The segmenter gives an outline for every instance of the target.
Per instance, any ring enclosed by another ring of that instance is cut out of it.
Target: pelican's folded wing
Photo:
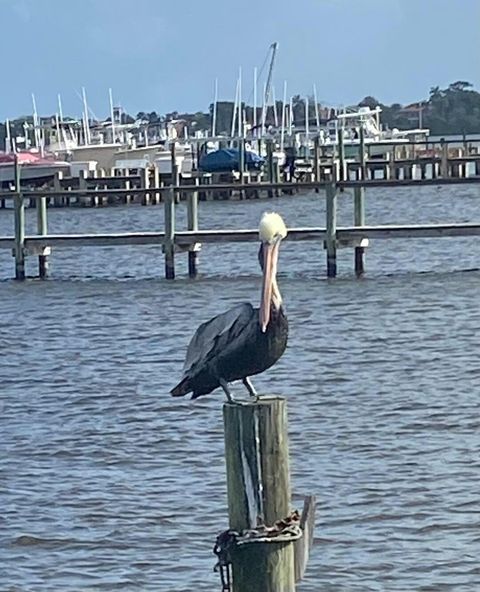
[[[200,325],[193,337],[188,347],[184,368],[184,376],[191,374],[199,366],[205,363],[240,336],[247,327],[255,314],[255,310],[250,303],[242,303],[223,313]]]

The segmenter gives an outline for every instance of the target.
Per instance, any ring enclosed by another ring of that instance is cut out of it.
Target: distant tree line
[[[358,105],[374,108],[378,105],[382,108],[381,119],[384,125],[390,128],[407,129],[421,124],[425,128],[430,129],[432,135],[464,134],[480,133],[480,93],[474,90],[471,83],[464,81],[458,81],[451,84],[444,90],[437,86],[430,89],[429,98],[411,105],[403,106],[397,102],[389,106],[382,104],[376,99],[370,96],[364,98]]]
[[[382,110],[381,121],[385,127],[403,129],[421,126],[428,129],[435,135],[480,133],[480,93],[474,90],[471,83],[464,81],[458,81],[451,84],[447,88],[431,87],[428,99],[407,106],[396,103],[389,105],[383,104],[371,95],[351,107],[367,106],[373,108],[380,106]],[[122,114],[121,123],[130,124],[136,123],[141,126],[162,125],[170,121],[183,121],[190,133],[200,130],[210,130],[212,125],[213,111],[213,104],[210,104],[208,112],[182,113],[175,111],[161,115],[156,112],[139,112],[135,117],[126,113]],[[217,105],[216,120],[216,134],[229,134],[231,130],[234,105],[232,101],[219,101]],[[314,125],[318,116],[322,123],[335,116],[335,111],[319,104],[315,106],[313,97],[308,97],[308,119],[310,125]],[[307,100],[296,94],[292,99],[293,120],[299,126],[304,126],[306,122],[305,108]],[[33,116],[26,116],[10,121],[11,137],[24,135],[26,125],[33,126]],[[274,106],[269,106],[266,115],[266,125],[280,124],[283,105],[282,101],[276,101]],[[253,107],[243,103],[244,119],[250,123],[254,121]],[[0,123],[0,150],[5,148],[6,127],[5,123]],[[257,107],[256,122],[261,125],[261,108]]]

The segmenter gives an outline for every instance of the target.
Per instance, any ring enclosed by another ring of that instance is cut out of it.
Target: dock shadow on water
[[[189,338],[197,324],[241,301],[258,301],[260,285],[254,246],[229,246],[201,251],[202,276],[197,282],[184,279],[170,283],[160,280],[163,259],[156,248],[54,252],[50,281],[1,282],[0,428],[2,436],[0,500],[1,588],[29,591],[128,590],[214,591],[219,587],[211,550],[215,535],[226,527],[221,392],[193,402],[172,400],[168,393],[178,377]],[[480,451],[477,391],[480,378],[480,362],[476,352],[480,310],[476,305],[480,272],[449,272],[476,267],[478,246],[466,240],[426,241],[417,249],[413,241],[371,245],[366,261],[367,277],[359,282],[352,277],[351,251],[340,252],[340,278],[324,282],[324,253],[320,246],[286,243],[282,249],[279,281],[287,308],[291,331],[288,349],[278,364],[255,381],[262,393],[288,397],[293,484],[295,493],[315,492],[318,498],[316,541],[300,592],[432,589],[473,590],[478,582],[479,529],[476,496]],[[279,199],[275,206],[290,224],[299,224],[313,198]],[[154,210],[118,208],[110,211],[112,226],[127,224],[128,216],[142,216],[145,229]],[[372,195],[372,216],[382,218],[389,203],[391,219],[398,214],[397,193],[392,197]],[[259,215],[246,204],[244,221],[235,203],[239,226],[254,226]],[[207,204],[214,225],[229,211],[225,204]],[[11,276],[11,259],[2,253],[0,276]],[[5,233],[4,214],[0,212],[1,235]],[[98,212],[88,211],[90,225]],[[458,208],[452,199],[447,208]]]

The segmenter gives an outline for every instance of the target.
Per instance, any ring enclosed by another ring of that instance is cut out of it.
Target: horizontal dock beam
[[[173,187],[169,186],[143,188],[121,189],[102,189],[61,191],[47,190],[40,191],[36,190],[22,192],[23,197],[36,199],[40,198],[60,196],[72,197],[117,196],[154,194],[154,193],[167,194],[172,190],[176,193],[217,192],[237,190],[288,190],[297,189],[312,190],[324,188],[328,185],[328,181],[309,182],[267,183],[263,182],[253,183],[214,184],[206,185],[178,185]],[[380,187],[384,188],[409,187],[476,184],[480,183],[480,176],[426,179],[373,179],[337,181],[337,188],[351,188],[360,187],[369,188]],[[0,192],[0,199],[12,199],[16,197],[16,192]]]
[[[480,223],[464,223],[462,224],[401,225],[337,227],[336,232],[336,241],[353,241],[366,238],[371,239],[430,238],[480,236]],[[86,234],[49,234],[41,236],[33,235],[25,237],[25,246],[27,250],[46,246],[55,248],[84,246],[95,247],[113,247],[135,245],[163,245],[165,237],[165,232],[139,232],[133,233]],[[175,233],[174,242],[178,247],[189,247],[198,243],[211,244],[217,243],[248,242],[258,242],[258,229],[243,229],[241,230],[213,230],[179,231]],[[303,241],[324,241],[326,237],[326,229],[318,227],[310,228],[290,228],[286,240],[290,242]],[[15,244],[14,237],[0,237],[0,248],[7,249],[12,249]]]

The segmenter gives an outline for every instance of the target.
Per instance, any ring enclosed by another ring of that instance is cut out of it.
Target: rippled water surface
[[[193,402],[172,400],[167,393],[180,375],[185,348],[194,327],[212,315],[240,301],[258,299],[260,280],[254,244],[203,247],[199,280],[187,279],[185,255],[177,255],[177,281],[162,280],[163,262],[160,247],[108,248],[54,251],[52,257],[49,281],[12,282],[13,262],[9,251],[0,251],[0,363],[0,591],[5,592],[169,591],[180,592],[220,590],[211,550],[216,534],[227,525],[220,393]],[[340,251],[340,276],[334,281],[324,280],[325,255],[319,243],[285,243],[282,248],[279,279],[291,325],[290,346],[279,364],[255,381],[259,390],[288,397],[294,492],[316,494],[319,499],[315,543],[301,592],[340,591],[480,590],[480,455],[479,240],[465,239],[373,241],[367,255],[365,279],[352,277],[352,251]],[[367,196],[367,223],[479,221],[479,187],[370,191]],[[200,224],[202,228],[255,227],[262,210],[272,207],[283,214],[289,226],[324,225],[323,194],[261,201],[201,203]],[[51,210],[49,216],[50,232],[145,230],[163,229],[163,207],[132,207],[93,210]],[[351,224],[352,195],[341,196],[339,223]],[[12,212],[0,211],[0,235],[12,234]],[[184,204],[177,211],[178,227],[185,226]],[[33,229],[34,212],[28,212],[28,224]],[[28,273],[35,274],[35,259],[31,259]]]

